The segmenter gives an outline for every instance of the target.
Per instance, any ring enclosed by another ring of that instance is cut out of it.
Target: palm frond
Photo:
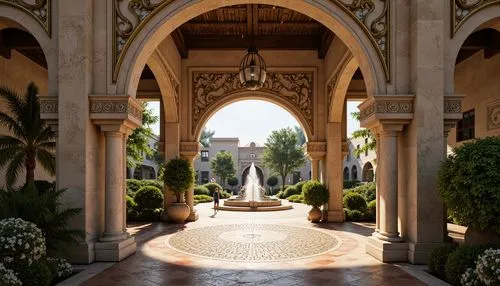
[[[6,165],[7,163],[11,161],[13,154],[21,153],[24,152],[24,148],[16,147],[11,147],[9,148],[4,148],[0,149],[0,167],[2,167]]]
[[[3,112],[0,112],[0,125],[3,126],[7,127],[9,131],[13,133],[16,136],[20,138],[25,138],[25,133],[21,125],[19,125],[18,121],[7,114]]]
[[[25,145],[25,143],[17,138],[7,135],[0,135],[0,149],[16,147],[24,147]]]
[[[35,144],[40,143],[51,142],[55,142],[55,133],[49,128],[51,127],[45,127],[37,136],[35,140]]]
[[[23,115],[23,102],[20,96],[12,89],[5,86],[0,86],[0,98],[1,98],[7,103],[8,109],[12,111],[18,121]]]
[[[6,182],[8,186],[12,186],[16,181],[19,175],[19,174],[23,169],[25,161],[26,155],[27,154],[23,152],[19,152],[15,154],[14,154],[10,161],[9,165],[7,167],[6,178]]]
[[[56,143],[55,141],[51,141],[49,142],[44,142],[37,145],[36,146],[37,148],[44,149],[48,151],[55,151],[56,149]]]
[[[56,169],[56,159],[55,154],[44,149],[38,148],[36,152],[36,158],[43,168],[48,171],[51,175],[55,175]]]

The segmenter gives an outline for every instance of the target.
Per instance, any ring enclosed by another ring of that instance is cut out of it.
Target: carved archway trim
[[[450,0],[451,12],[451,36],[453,37],[456,33],[468,19],[478,12],[486,8],[491,6],[500,4],[500,0]]]
[[[122,61],[131,43],[144,26],[153,16],[166,7],[176,1],[172,0],[141,1],[123,0],[113,0],[113,6],[112,10],[113,16],[112,22],[113,26],[112,41],[113,59],[112,78],[113,82],[116,82]],[[390,6],[392,1],[384,0],[328,0],[346,12],[346,14],[356,22],[370,40],[377,53],[384,70],[387,82],[390,82]]]
[[[222,102],[231,102],[235,101],[234,96],[244,92],[247,94],[241,98],[253,98],[266,100],[277,104],[285,108],[295,116],[299,116],[298,121],[306,127],[308,138],[314,134],[315,112],[314,106],[315,102],[316,68],[277,69],[269,68],[264,86],[255,92],[246,90],[240,83],[237,75],[237,69],[233,68],[205,69],[192,68],[190,69],[191,121],[190,120],[192,134],[195,135],[200,128],[200,125],[213,110],[216,107],[220,106]]]
[[[23,0],[0,0],[0,5],[5,4],[13,7],[22,11],[30,16],[36,20],[42,27],[47,33],[50,38],[51,36],[51,0],[38,0],[33,3],[29,3]]]

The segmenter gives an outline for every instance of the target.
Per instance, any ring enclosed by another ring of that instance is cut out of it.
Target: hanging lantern
[[[240,82],[244,87],[250,90],[256,90],[263,86],[265,82],[266,78],[266,66],[264,61],[262,57],[258,54],[258,50],[255,46],[251,45],[247,53],[243,58],[240,64],[239,76]]]

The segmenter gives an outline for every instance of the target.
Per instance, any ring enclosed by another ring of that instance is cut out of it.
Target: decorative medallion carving
[[[382,124],[383,125],[387,124],[392,126],[392,128],[398,128],[402,130],[403,126],[409,123],[413,119],[414,105],[413,103],[414,99],[414,95],[375,95],[370,98],[359,105],[361,127],[373,130]]]
[[[489,130],[500,129],[500,102],[496,102],[487,106],[487,130]]]
[[[40,24],[50,37],[51,35],[51,0],[0,0],[0,5],[3,4],[9,5],[13,7],[21,10],[26,13],[32,17]]]
[[[48,97],[39,97],[40,105],[40,113],[43,114],[49,114],[58,113],[58,101],[57,97],[53,97],[52,96]]]
[[[413,99],[407,100],[383,100],[374,102],[371,104],[360,110],[360,120],[363,120],[375,113],[383,113],[387,114],[394,113],[413,113]]]
[[[113,72],[113,81],[116,81],[121,64],[130,44],[145,24],[156,14],[162,9],[173,2],[175,0],[113,0]],[[389,81],[390,77],[389,63],[390,59],[390,30],[390,6],[392,1],[386,0],[329,0],[337,5],[349,15],[363,30],[378,53],[379,58],[384,68],[387,81]]]
[[[140,103],[127,97],[119,96],[107,96],[103,97],[91,96],[90,109],[90,114],[110,115],[110,117],[117,114],[124,114],[129,115],[139,122],[142,122],[142,107]]]
[[[447,100],[445,97],[444,104],[444,112],[445,114],[454,113],[462,113],[462,100]]]
[[[268,72],[266,81],[263,87],[258,90],[262,92],[267,92],[286,101],[296,108],[307,122],[312,133],[314,125],[313,113],[314,103],[313,99],[314,77],[314,72],[310,71],[301,71],[299,72]],[[227,96],[239,92],[247,90],[241,85],[236,72],[214,72],[192,71],[192,132],[194,133],[197,126],[207,111],[209,109]]]
[[[496,4],[500,4],[500,0],[451,0],[451,16],[451,22],[452,20],[451,27],[452,38],[456,33],[467,20],[473,15],[479,11],[485,8]]]

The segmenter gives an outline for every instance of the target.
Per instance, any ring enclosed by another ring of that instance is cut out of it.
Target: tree
[[[272,176],[268,178],[266,182],[269,187],[270,185],[271,189],[271,194],[273,194],[274,189],[273,189],[278,183],[278,178],[276,176]]]
[[[234,176],[236,172],[235,169],[233,159],[231,153],[224,151],[220,151],[222,152],[217,153],[215,157],[211,160],[210,165],[211,163],[211,168],[215,175],[221,178],[221,184],[224,189],[225,183],[227,178]]]
[[[300,146],[304,146],[302,145],[306,143],[306,138],[304,132],[302,128],[298,126],[294,126],[294,131],[296,132],[297,140],[297,144]]]
[[[230,185],[233,189],[234,187],[234,186],[238,185],[239,181],[238,182],[238,178],[237,178],[233,176],[234,177],[229,177],[227,180],[228,185]]]
[[[213,136],[214,136],[215,132],[216,131],[212,130],[204,128],[202,131],[199,142],[201,143],[203,147],[208,148],[210,145],[210,141]]]
[[[368,139],[368,143],[367,144],[363,144],[359,149],[355,149],[354,152],[356,156],[358,156],[363,153],[365,152],[372,151],[376,151],[376,141],[369,129],[362,128],[364,129],[355,130],[352,134],[352,137],[356,139],[362,138],[367,139]],[[352,118],[358,121],[360,121],[360,112],[352,112],[351,114]]]
[[[281,176],[283,189],[284,189],[286,176],[291,172],[300,167],[305,163],[305,157],[302,148],[297,143],[296,132],[289,128],[285,128],[277,131],[273,131],[266,141],[263,159],[265,166]]]
[[[32,82],[27,86],[27,91],[24,97],[20,97],[15,91],[6,87],[0,87],[0,98],[4,100],[7,105],[8,113],[0,112],[0,125],[7,127],[12,135],[0,135],[0,167],[7,165],[6,180],[7,185],[10,186],[15,183],[22,169],[25,168],[26,172],[26,184],[30,181],[34,181],[34,171],[38,163],[53,176],[56,170],[55,159],[55,135],[40,117],[40,104],[38,98],[38,89]]]
[[[158,116],[153,115],[153,110],[148,108],[147,103],[144,103],[143,106],[144,107],[142,119],[142,126],[135,129],[132,134],[128,137],[127,144],[127,167],[132,168],[143,161],[145,155],[153,156],[153,149],[149,145],[149,138],[153,137],[154,135],[151,125],[157,123],[159,119]]]

